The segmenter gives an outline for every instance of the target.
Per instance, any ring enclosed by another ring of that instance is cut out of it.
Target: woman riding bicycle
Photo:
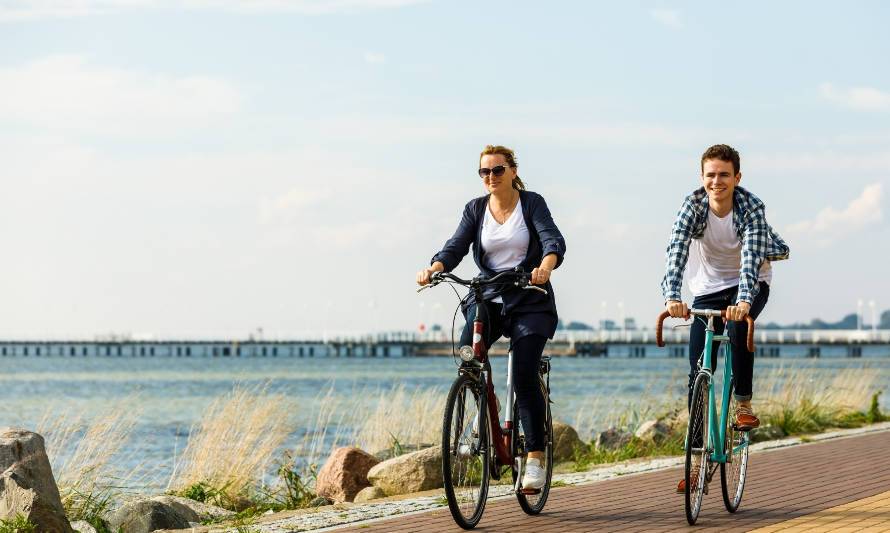
[[[509,285],[504,289],[489,286],[481,304],[485,327],[483,334],[485,345],[489,347],[502,336],[510,338],[513,355],[513,376],[519,416],[526,437],[527,461],[522,486],[533,489],[541,488],[546,483],[546,475],[541,465],[546,445],[544,441],[545,404],[538,377],[542,353],[547,340],[553,336],[558,320],[553,290],[549,280],[552,271],[561,265],[566,248],[564,238],[558,229],[542,196],[527,190],[518,175],[514,152],[506,147],[489,145],[480,153],[479,173],[489,194],[472,200],[466,204],[460,223],[454,235],[431,260],[431,266],[417,273],[417,284],[428,285],[434,272],[449,272],[457,267],[472,246],[475,263],[485,278],[518,267],[531,272],[531,284],[544,286],[548,294],[525,290]],[[463,309],[467,320],[460,342],[460,346],[472,344],[472,318],[479,303],[470,297]]]

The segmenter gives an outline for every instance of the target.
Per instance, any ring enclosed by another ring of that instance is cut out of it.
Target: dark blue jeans
[[[539,379],[541,357],[547,340],[546,336],[527,332],[545,317],[523,314],[505,317],[501,313],[502,305],[486,301],[481,313],[483,324],[483,341],[488,348],[505,334],[511,338],[511,349],[513,353],[513,379],[519,420],[524,431],[527,451],[544,451],[546,446],[544,435],[544,427],[546,407]],[[467,322],[461,336],[460,346],[472,344],[472,329],[475,316],[475,304],[467,307]]]
[[[748,351],[746,342],[748,327],[746,322],[729,321],[728,329],[732,351],[732,369],[735,387],[734,397],[740,401],[750,400],[752,396],[753,366],[754,353]],[[691,328],[689,343],[690,372],[689,377],[689,402],[691,402],[691,392],[693,383],[699,367],[699,362],[704,349],[706,324],[696,317]],[[696,297],[691,307],[699,309],[722,309],[735,304],[738,290],[736,286],[712,294]],[[766,282],[759,282],[759,291],[748,313],[754,320],[759,316],[768,301],[770,288]],[[714,340],[712,352],[712,371],[716,371],[717,353],[720,343]],[[715,334],[720,335],[724,330],[724,321],[718,318],[714,319]]]

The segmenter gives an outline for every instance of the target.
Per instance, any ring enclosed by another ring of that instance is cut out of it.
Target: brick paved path
[[[726,531],[747,531],[776,524],[881,494],[890,490],[890,431],[872,434],[838,439],[752,454],[748,471],[749,475],[740,509],[732,516],[723,507],[718,471],[705,498],[697,525],[691,528],[685,521],[683,496],[674,492],[683,470],[676,468],[658,472],[621,477],[584,486],[554,488],[543,514],[531,518],[523,513],[514,499],[489,502],[482,520],[475,531],[523,533],[606,531],[667,531],[702,529]],[[374,532],[414,532],[463,531],[453,522],[446,508],[436,511],[346,527],[337,531]],[[854,506],[846,510],[846,517],[856,513]]]

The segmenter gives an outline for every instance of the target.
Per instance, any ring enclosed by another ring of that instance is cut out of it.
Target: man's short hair
[[[703,173],[703,166],[705,161],[711,159],[717,159],[723,161],[732,163],[734,170],[734,175],[740,173],[740,157],[738,152],[733,148],[724,144],[718,144],[710,147],[704,152],[701,158],[701,163],[702,171]]]

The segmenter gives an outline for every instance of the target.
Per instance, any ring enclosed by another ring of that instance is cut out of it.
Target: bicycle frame
[[[473,326],[473,343],[472,347],[477,361],[482,364],[484,380],[486,389],[486,403],[493,444],[498,462],[505,466],[514,462],[512,437],[513,431],[513,406],[515,394],[513,387],[512,364],[512,349],[508,354],[508,369],[506,406],[504,426],[500,427],[500,417],[497,407],[497,400],[494,387],[491,368],[488,358],[488,352],[483,339],[483,322],[481,316],[482,305],[477,305]],[[482,301],[481,297],[476,301]]]
[[[478,367],[472,373],[481,372],[486,390],[484,395],[491,431],[492,441],[496,454],[497,461],[502,465],[512,465],[515,459],[513,452],[513,441],[514,419],[513,407],[515,396],[513,385],[512,363],[513,357],[512,349],[508,353],[507,399],[504,426],[500,427],[500,420],[490,364],[488,358],[488,350],[483,340],[484,328],[481,312],[483,305],[477,303],[484,302],[482,287],[484,282],[494,282],[507,274],[524,274],[518,266],[514,271],[501,273],[488,280],[482,280],[475,278],[471,281],[461,279],[447,272],[440,275],[446,277],[451,281],[470,288],[474,295],[477,304],[473,324],[472,348],[475,362]],[[529,280],[527,276],[521,288],[536,290],[547,294],[546,290],[529,284]],[[418,292],[433,285],[421,286]],[[515,286],[521,286],[515,282]]]
[[[703,352],[703,361],[700,373],[707,373],[712,384],[709,388],[708,402],[709,438],[713,444],[710,461],[717,463],[727,463],[727,454],[724,446],[718,446],[717,443],[726,443],[726,424],[729,414],[730,386],[732,379],[732,351],[729,335],[716,335],[714,327],[714,317],[709,315],[705,335],[705,346]],[[713,384],[712,357],[717,355],[712,353],[713,341],[724,341],[724,364],[723,379],[722,402],[719,419],[719,426],[716,418],[716,393]],[[736,449],[731,450],[729,455],[747,446],[747,440]]]

